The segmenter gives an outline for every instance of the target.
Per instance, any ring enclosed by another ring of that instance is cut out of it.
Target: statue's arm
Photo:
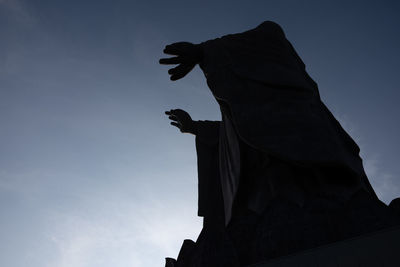
[[[206,121],[197,121],[195,122],[196,128],[196,142],[199,142],[210,145],[217,145],[219,141],[219,133],[220,125],[221,121],[210,121],[204,120]]]
[[[183,133],[189,133],[195,135],[199,138],[204,142],[209,143],[213,143],[218,142],[219,134],[220,121],[207,121],[209,120],[201,121],[196,121],[192,120],[191,116],[185,111],[181,109],[171,109],[170,111],[166,111],[165,113],[171,121],[171,125],[176,127]]]
[[[234,47],[242,54],[248,52],[240,50],[247,50],[246,46],[242,46],[250,41],[258,40],[261,43],[272,44],[272,48],[276,48],[276,42],[280,43],[285,37],[283,31],[279,25],[270,21],[265,21],[254,29],[239,33],[230,34],[214,39],[203,42],[199,44],[195,44],[188,42],[177,42],[166,46],[163,52],[168,55],[172,55],[172,57],[160,59],[159,63],[166,65],[175,65],[175,67],[168,70],[171,80],[175,81],[184,77],[194,68],[198,63],[205,74],[212,73],[223,67],[232,63],[232,59],[227,50],[230,50],[229,47]],[[264,39],[269,39],[266,43]]]

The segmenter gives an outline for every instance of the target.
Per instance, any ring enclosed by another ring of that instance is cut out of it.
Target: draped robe
[[[202,121],[198,123],[199,129],[196,139],[198,158],[199,188],[199,216],[214,217],[223,209],[225,225],[229,223],[232,215],[233,204],[240,185],[240,179],[248,179],[242,169],[243,161],[241,147],[251,150],[260,151],[266,155],[279,159],[294,165],[312,168],[313,172],[322,172],[321,179],[331,171],[340,169],[338,179],[351,180],[376,198],[376,195],[365,174],[357,145],[345,131],[320,99],[317,85],[306,72],[304,64],[286,37],[279,25],[273,22],[266,21],[254,29],[241,33],[228,35],[202,43],[203,57],[200,66],[204,73],[209,87],[221,107],[222,121],[218,122]],[[257,187],[249,190],[257,196]],[[260,207],[254,207],[255,210],[260,212]],[[223,203],[217,205],[218,200]]]

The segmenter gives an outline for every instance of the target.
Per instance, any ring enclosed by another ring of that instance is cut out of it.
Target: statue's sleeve
[[[218,145],[219,139],[219,135],[220,121],[196,121],[197,134],[196,135],[196,144],[200,142],[202,144],[211,146]]]
[[[218,148],[219,142],[220,121],[198,121],[197,124],[196,147],[197,154],[198,176],[198,216],[204,217],[206,219],[217,219],[218,217],[223,216],[223,208],[220,184],[219,167],[219,152]]]
[[[227,91],[220,87],[225,87],[229,83],[228,87],[237,86],[238,81],[254,81],[271,86],[278,87],[283,87],[300,88],[303,90],[308,90],[315,91],[317,85],[306,73],[304,64],[290,43],[286,38],[280,26],[274,22],[266,21],[254,29],[240,33],[226,35],[215,39],[206,41],[200,44],[202,49],[203,55],[200,66],[206,76],[208,85],[216,97],[226,98]]]

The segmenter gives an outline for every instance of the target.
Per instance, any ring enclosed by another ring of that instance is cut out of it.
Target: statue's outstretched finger
[[[173,57],[171,58],[163,58],[159,60],[159,63],[162,64],[167,65],[174,64],[178,64],[182,63],[182,59],[179,57]]]
[[[169,78],[173,81],[180,79],[187,75],[194,67],[195,65],[180,64],[180,65],[175,68],[169,70],[168,73],[172,76]]]
[[[175,126],[180,129],[180,124],[176,122],[171,122],[170,124],[174,126]]]

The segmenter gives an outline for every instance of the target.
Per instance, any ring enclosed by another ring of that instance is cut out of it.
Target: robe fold
[[[306,72],[304,64],[284,34],[280,26],[273,22],[266,21],[254,29],[241,33],[228,35],[202,43],[203,57],[200,66],[204,73],[209,87],[221,107],[223,122],[204,122],[196,139],[199,173],[199,216],[206,214],[212,205],[208,199],[210,184],[220,181],[219,188],[222,195],[226,224],[231,216],[233,203],[238,189],[241,173],[240,149],[238,143],[242,142],[250,147],[274,157],[298,166],[342,169],[347,179],[360,180],[362,187],[372,195],[377,197],[365,174],[357,145],[345,131],[320,99],[317,85]]]

